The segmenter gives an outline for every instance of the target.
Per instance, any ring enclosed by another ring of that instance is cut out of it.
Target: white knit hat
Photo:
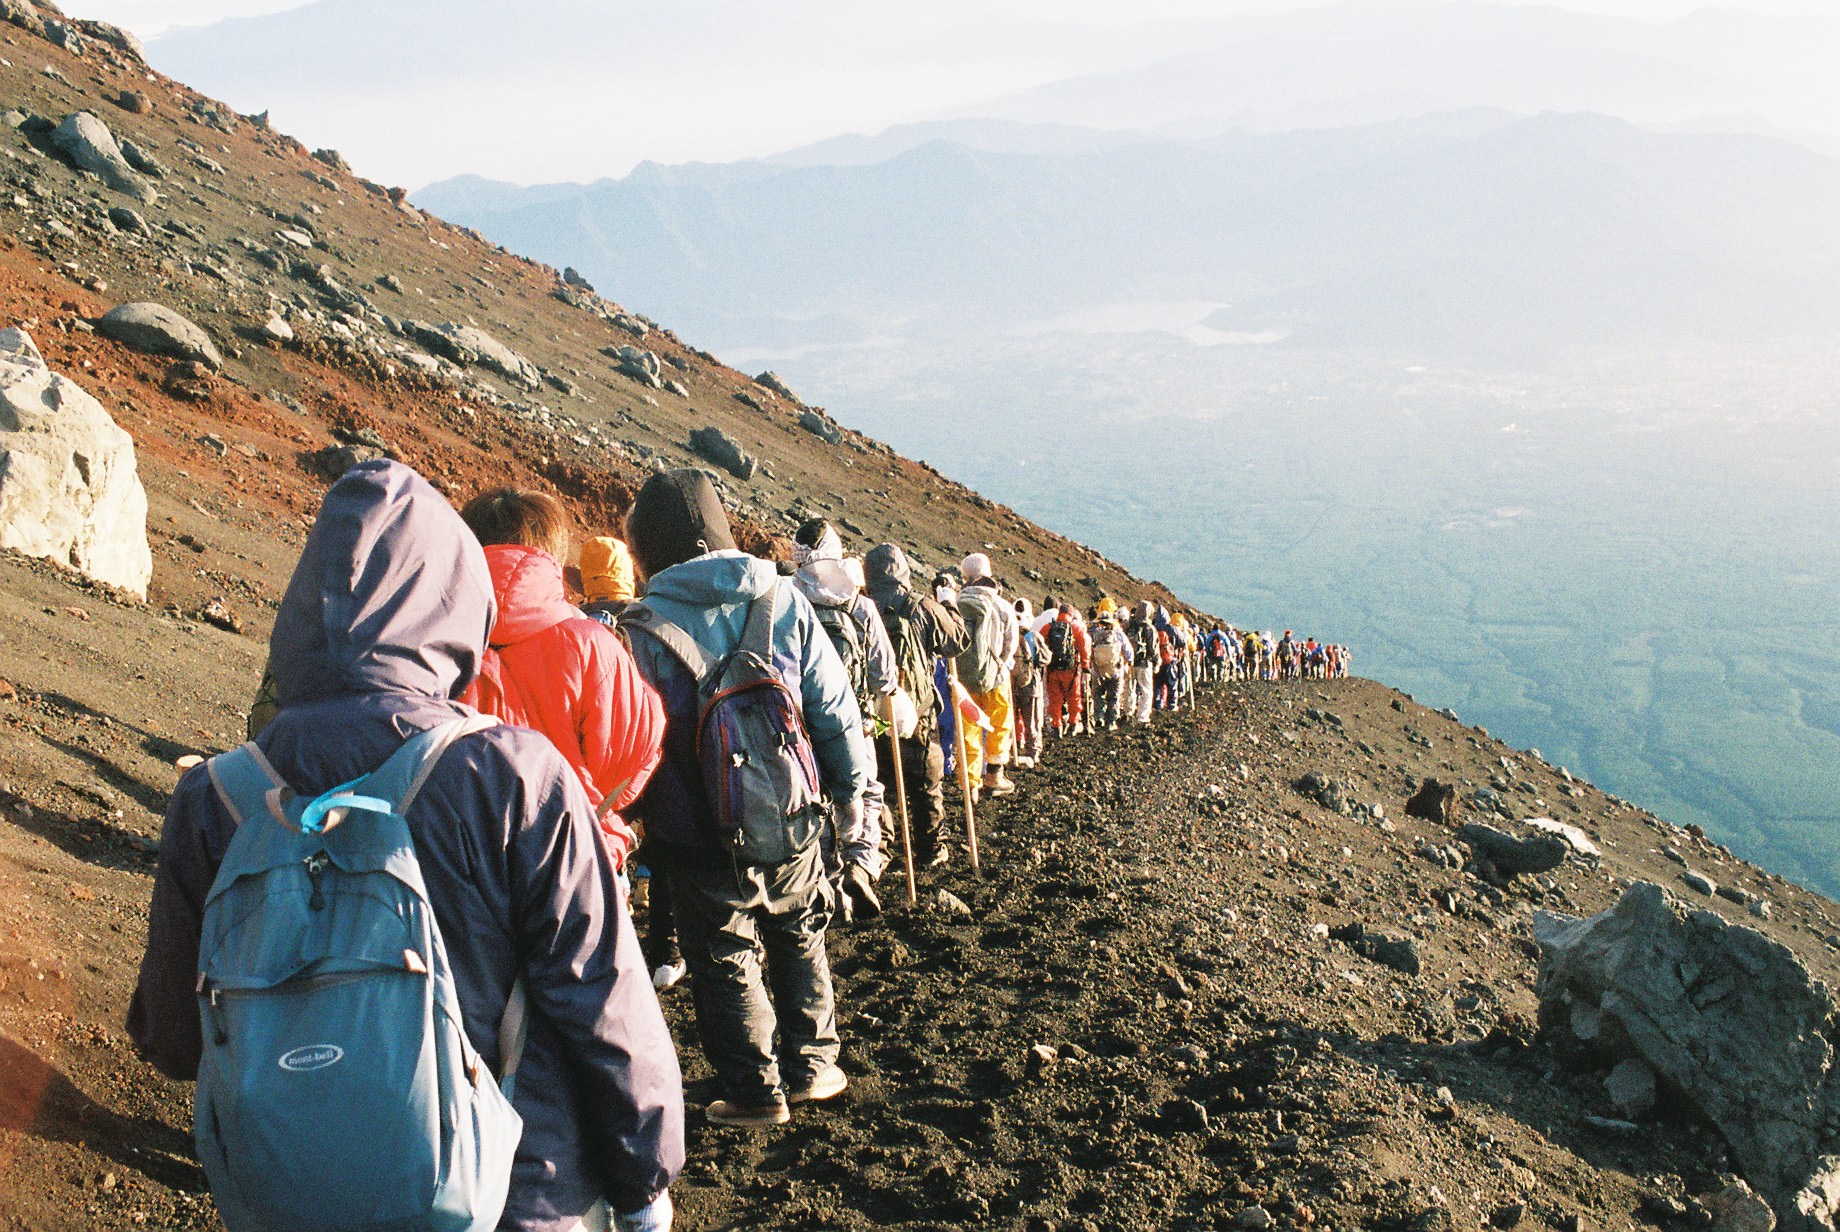
[[[988,579],[992,576],[990,559],[982,552],[974,552],[964,557],[960,565],[960,572],[967,583],[983,579]]]

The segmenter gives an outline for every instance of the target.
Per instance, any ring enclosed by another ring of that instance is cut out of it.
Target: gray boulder
[[[691,431],[689,445],[697,454],[741,479],[750,481],[758,468],[758,460],[743,450],[738,443],[717,427],[710,426]]]
[[[756,384],[794,402],[801,401],[786,382],[777,373],[770,371],[765,371],[754,378]]]
[[[622,373],[654,389],[663,388],[662,365],[657,355],[651,351],[629,345],[621,345],[611,349],[611,354],[616,360]]]
[[[802,411],[799,421],[800,427],[832,445],[841,444],[843,439],[841,431],[831,421],[811,410]]]
[[[1415,977],[1421,973],[1422,965],[1420,950],[1415,940],[1403,934],[1361,923],[1351,923],[1331,930],[1331,937],[1346,944],[1358,954],[1374,962]]]
[[[1524,838],[1518,837],[1496,828],[1478,823],[1467,823],[1458,830],[1458,839],[1469,845],[1476,856],[1507,876],[1547,872],[1563,864],[1571,848],[1564,838],[1548,834]]]
[[[433,326],[413,321],[404,321],[405,331],[433,351],[460,365],[484,367],[529,390],[539,389],[542,385],[541,373],[537,366],[492,336],[474,327],[448,323]]]
[[[208,334],[192,321],[165,306],[147,301],[119,305],[96,322],[97,330],[105,336],[142,351],[203,362],[214,369],[221,368],[224,359]]]
[[[1840,1010],[1825,983],[1815,980],[1790,950],[1752,929],[1727,922],[1711,911],[1681,909],[1656,884],[1639,882],[1604,913],[1583,920],[1540,913],[1533,929],[1542,950],[1538,986],[1541,1028],[1562,1047],[1602,1061],[1638,1057],[1664,1085],[1721,1131],[1748,1180],[1767,1198],[1787,1232],[1833,1232],[1840,1201]]]
[[[1640,1058],[1626,1057],[1614,1066],[1604,1080],[1605,1089],[1612,1103],[1622,1115],[1631,1120],[1639,1119],[1652,1111],[1657,1101],[1658,1087],[1654,1072]]]
[[[115,423],[98,401],[74,382],[50,371],[29,336],[22,329],[0,329],[0,546],[67,564],[88,576],[144,598],[153,567],[146,535],[147,499],[138,477],[133,439]]]
[[[89,111],[68,115],[51,134],[51,143],[65,153],[80,168],[94,173],[112,189],[144,203],[156,201],[158,194],[132,167],[106,124]]]

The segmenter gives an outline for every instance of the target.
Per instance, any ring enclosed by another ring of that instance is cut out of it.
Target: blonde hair
[[[545,493],[506,487],[482,493],[467,503],[461,511],[461,517],[483,546],[518,545],[544,551],[560,562],[568,559],[571,536],[570,517],[560,501]]]

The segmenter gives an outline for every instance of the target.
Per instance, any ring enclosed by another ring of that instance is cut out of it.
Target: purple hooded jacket
[[[550,1232],[570,1228],[603,1196],[620,1212],[643,1208],[671,1183],[684,1161],[680,1069],[623,898],[600,848],[592,810],[578,780],[547,738],[527,730],[500,726],[458,741],[444,757],[406,816],[450,960],[468,1037],[486,1058],[499,1056],[498,1026],[513,982],[522,972],[530,1000],[529,1034],[513,1101],[525,1124],[501,1228]],[[446,500],[409,468],[389,461],[354,467],[329,491],[281,605],[270,647],[281,710],[257,741],[276,770],[301,794],[314,795],[374,770],[411,734],[472,712],[453,700],[473,678],[496,613],[483,551]],[[195,984],[204,901],[233,832],[202,766],[182,777],[168,806],[154,888],[147,947],[127,1023],[142,1054],[174,1079],[194,1079],[202,1050]]]

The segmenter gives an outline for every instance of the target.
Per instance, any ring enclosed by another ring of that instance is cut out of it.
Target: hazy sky
[[[874,133],[898,123],[968,115],[1114,129],[1202,123],[1267,129],[1345,125],[1473,106],[1603,111],[1641,122],[1697,122],[1706,117],[1759,116],[1755,127],[1795,136],[1812,133],[1840,149],[1840,22],[1760,23],[1757,16],[1833,17],[1833,0],[1725,0],[1717,7],[1734,17],[1646,27],[1706,8],[1693,0],[1556,0],[1503,25],[1500,0],[1439,8],[1433,0],[1342,0],[1333,13],[1269,20],[1258,15],[1329,8],[1332,0],[941,0],[924,5],[867,5],[858,0],[675,0],[662,7],[635,0],[327,0],[67,0],[70,12],[116,21],[149,38],[153,64],[245,113],[269,111],[276,127],[313,146],[337,147],[367,176],[414,189],[461,172],[524,183],[622,176],[637,163],[723,162],[777,153],[844,133]],[[1252,45],[1263,49],[1225,71],[1219,64]],[[282,15],[190,33],[228,18]]]
[[[225,18],[283,11],[304,6],[297,0],[75,0],[62,6],[71,14],[119,23],[146,38],[172,27],[205,25]],[[1112,0],[995,0],[988,8],[1053,12],[1062,17],[1098,21],[1116,20],[1123,11],[1133,16],[1213,14],[1307,7],[1321,0],[1137,0],[1131,5],[1118,5]],[[1832,13],[1833,0],[1720,0],[1715,6],[1697,0],[1536,0],[1504,0],[1509,3],[1540,3],[1580,11],[1648,18],[1677,16],[1709,6],[1761,13]]]

